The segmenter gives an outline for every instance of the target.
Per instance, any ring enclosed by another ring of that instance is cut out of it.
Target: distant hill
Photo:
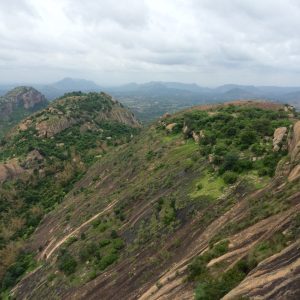
[[[23,86],[21,87],[17,87],[12,90],[8,92],[3,96],[0,97],[0,136],[9,129],[25,117],[34,112],[48,105],[48,103],[44,95],[32,87],[27,87]]]
[[[213,88],[204,87],[194,83],[167,82],[159,81],[153,81],[141,84],[133,83],[115,86],[100,86],[94,82],[85,79],[65,78],[61,80],[47,85],[32,85],[37,89],[43,93],[49,100],[53,100],[68,92],[76,91],[89,92],[96,92],[103,91],[108,93],[124,104],[134,112],[140,120],[147,123],[152,121],[167,112],[171,113],[191,106],[205,104],[235,100],[245,99],[254,100],[263,99],[283,103],[290,103],[300,110],[300,87],[257,86],[251,85],[228,84]],[[12,86],[0,86],[0,95],[6,91]]]
[[[90,92],[100,92],[101,88],[97,84],[92,81],[87,80],[83,79],[71,78],[65,78],[61,80],[47,85],[35,85],[36,89],[37,88],[44,93],[49,100],[52,100],[56,98],[61,96],[66,93],[75,91]]]

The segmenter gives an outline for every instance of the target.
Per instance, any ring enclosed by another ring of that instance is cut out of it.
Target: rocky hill
[[[300,268],[299,240],[300,236],[300,122],[294,108],[287,106],[250,101],[211,106],[193,108],[174,115],[167,114],[157,122],[134,137],[129,143],[117,148],[113,148],[91,165],[83,176],[69,188],[49,213],[39,220],[37,229],[29,235],[26,243],[20,247],[16,262],[8,267],[2,282],[3,295],[21,299],[219,299],[298,299],[300,294],[299,286]],[[37,137],[50,139],[47,132],[35,130]],[[31,211],[36,212],[39,206],[34,204]],[[11,183],[2,188],[6,192]],[[2,241],[6,237],[2,228]],[[62,137],[66,144],[66,134]]]
[[[39,92],[35,89],[31,87],[17,87],[10,91],[0,98],[0,138],[3,133],[16,124],[25,117],[33,112],[46,107],[48,103],[44,96]]]
[[[16,126],[2,140],[0,146],[0,193],[1,197],[0,206],[0,278],[3,279],[3,275],[7,268],[16,258],[20,254],[25,240],[33,233],[43,216],[63,201],[66,194],[72,189],[74,184],[84,175],[88,167],[115,148],[127,142],[138,132],[140,125],[133,115],[119,103],[104,93],[91,93],[87,94],[79,93],[70,93],[55,101],[45,109],[29,116]]]

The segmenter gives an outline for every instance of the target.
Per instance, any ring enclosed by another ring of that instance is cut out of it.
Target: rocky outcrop
[[[129,126],[138,128],[142,126],[141,125],[137,119],[135,117],[132,112],[124,108],[117,102],[115,104],[110,111],[104,112],[100,112],[98,116],[97,115],[97,120],[112,120]]]
[[[24,173],[24,169],[18,164],[16,160],[12,160],[4,164],[0,164],[0,183],[2,183],[8,180],[13,179],[17,177],[21,174]]]
[[[52,118],[48,120],[42,121],[36,124],[36,129],[38,132],[38,136],[47,138],[51,137],[64,130],[76,123],[76,120],[72,119],[68,119],[67,117],[61,117],[57,116]]]
[[[300,295],[300,243],[298,241],[288,247],[278,254],[276,254],[265,260],[255,269],[248,275],[244,281],[222,298],[223,300],[238,299],[242,297],[253,299],[263,299],[267,300],[280,299],[299,299]]]
[[[299,178],[300,176],[300,165],[299,161],[300,155],[300,121],[299,121],[294,124],[294,125],[290,131],[289,137],[289,141],[288,145],[290,156],[290,162],[291,168],[288,177],[288,181],[293,181]]]
[[[196,132],[192,131],[192,136],[196,144],[197,142],[197,145],[200,141],[200,134],[199,136]]]
[[[279,151],[281,148],[281,144],[283,141],[283,140],[287,133],[287,128],[285,127],[279,127],[281,128],[277,128],[274,133],[273,144],[273,150],[275,151]]]
[[[289,142],[289,151],[291,155],[291,159],[294,160],[297,158],[300,151],[300,121],[299,121],[294,124],[292,132],[290,141]]]
[[[168,132],[172,132],[174,128],[177,124],[178,123],[171,123],[166,126],[166,129]]]
[[[18,87],[9,92],[4,96],[0,98],[0,137],[9,131],[8,130],[14,126],[22,119],[34,112],[48,105],[48,103],[44,96],[36,90],[30,87]],[[25,123],[21,123],[19,130],[23,131],[27,130],[27,126]]]
[[[7,118],[11,114],[12,114],[14,110],[21,107],[25,110],[33,111],[34,109],[43,107],[43,106],[47,105],[46,97],[35,89],[31,87],[17,87],[9,92],[3,97],[0,98],[0,116]]]

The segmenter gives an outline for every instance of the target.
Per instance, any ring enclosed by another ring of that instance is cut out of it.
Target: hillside
[[[0,278],[2,278],[9,265],[13,263],[23,246],[26,239],[33,233],[43,216],[59,205],[67,193],[72,189],[74,185],[85,173],[89,166],[114,148],[128,142],[139,129],[140,125],[133,115],[119,103],[104,93],[96,94],[70,93],[51,103],[47,108],[29,116],[11,130],[9,134],[1,140],[0,149],[0,193],[1,197],[0,206]]]
[[[31,87],[17,87],[6,93],[4,96],[0,97],[0,139],[7,130],[15,125],[24,118],[33,112],[43,108],[47,106],[47,102],[44,96],[38,91]]]
[[[53,210],[44,217],[25,245],[15,264],[11,265],[5,275],[2,286],[5,295],[11,294],[17,299],[191,299],[235,299],[259,296],[265,299],[298,299],[300,294],[299,285],[299,271],[300,203],[299,188],[300,172],[299,163],[300,123],[292,107],[258,102],[237,102],[229,104],[194,108],[172,115],[167,114],[157,122],[137,135],[127,144],[113,149],[94,163],[82,178],[66,191],[63,201],[58,201]]]

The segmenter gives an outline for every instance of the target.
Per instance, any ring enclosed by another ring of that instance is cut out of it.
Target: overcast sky
[[[91,79],[100,84],[117,84],[135,81],[140,82],[156,80],[190,82],[211,86],[227,83],[289,85],[300,85],[300,0],[294,0],[0,0],[0,82],[31,82],[40,83],[56,81],[64,77],[70,77]]]

